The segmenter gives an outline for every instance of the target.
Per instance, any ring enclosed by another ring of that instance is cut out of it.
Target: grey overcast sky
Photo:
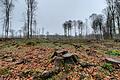
[[[37,27],[40,28],[44,27],[45,29],[45,31],[49,31],[51,35],[52,34],[58,33],[61,34],[63,33],[63,30],[62,25],[64,21],[69,20],[81,20],[85,21],[86,18],[90,18],[88,17],[93,13],[102,13],[102,9],[106,7],[106,3],[105,0],[37,0],[38,2],[37,17],[36,15],[37,23]],[[15,7],[13,13],[15,15],[11,16],[13,17],[12,23],[13,21],[12,25],[12,28],[17,30],[21,28],[23,25],[23,14],[25,11],[25,3],[24,1],[26,0],[17,0],[15,3]]]

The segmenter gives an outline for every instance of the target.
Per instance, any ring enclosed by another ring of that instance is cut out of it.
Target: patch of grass
[[[107,54],[113,56],[120,56],[120,51],[118,50],[112,50],[108,51],[104,54]]]
[[[28,41],[24,44],[30,46],[35,46],[36,44],[36,42],[34,41]]]
[[[10,43],[7,43],[3,44],[1,48],[3,49],[4,48],[10,48],[12,45]]]
[[[20,76],[22,77],[26,77],[25,78],[29,76],[30,74],[30,76],[33,75],[34,72],[32,70],[29,70],[21,72]]]
[[[102,66],[102,68],[106,69],[111,72],[113,71],[113,67],[111,63],[104,63]]]
[[[6,68],[1,68],[0,71],[0,75],[7,75],[11,74],[11,73],[10,69]]]
[[[100,68],[100,72],[104,73],[107,77],[108,75],[109,77],[110,73],[109,71],[104,69],[105,68]]]

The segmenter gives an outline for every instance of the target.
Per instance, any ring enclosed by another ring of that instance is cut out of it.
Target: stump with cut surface
[[[56,57],[54,56],[63,57],[61,56],[68,53],[68,51],[66,51],[62,50],[59,50],[55,51],[51,57],[52,58]]]
[[[64,54],[63,57],[65,63],[72,63],[73,64],[78,62],[78,56],[74,54],[68,53],[66,54]]]
[[[61,72],[64,66],[64,64],[74,64],[78,62],[78,56],[74,54],[70,53],[67,51],[62,50],[59,50],[55,51],[51,57],[51,61],[49,62],[51,62],[56,66],[54,68],[48,71],[44,71],[43,73],[39,75],[34,77],[35,80],[38,80],[38,78],[42,78],[40,79],[45,80],[55,75],[59,74],[59,72]]]
[[[64,64],[62,63],[67,64],[65,63],[70,64],[74,64],[78,62],[79,57],[77,55],[67,52],[69,51],[60,50],[62,51],[58,50],[60,51],[55,51],[51,58],[52,58],[52,62],[54,62],[54,65],[58,67],[60,67]]]

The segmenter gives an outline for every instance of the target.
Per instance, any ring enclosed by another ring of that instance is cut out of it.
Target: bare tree
[[[75,20],[73,20],[73,24],[75,31],[75,36],[77,36],[77,21]]]
[[[3,20],[4,24],[3,22],[3,28],[5,36],[5,38],[8,38],[9,31],[11,23],[11,16],[13,9],[14,5],[13,4],[13,0],[0,0],[0,5],[2,9],[3,15]]]
[[[116,0],[115,4],[116,6],[116,15],[117,23],[119,34],[120,36],[120,0]]]
[[[15,38],[14,37],[15,30],[14,29],[10,29],[11,37],[11,38]]]
[[[85,24],[86,28],[86,38],[88,34],[88,19],[84,19],[86,20]]]
[[[22,30],[18,30],[19,34],[19,37],[22,38]]]
[[[35,19],[33,23],[34,27],[34,30],[33,31],[35,36],[37,32],[37,21]]]
[[[82,36],[83,26],[83,21],[79,20],[77,21],[78,25],[79,37]]]
[[[95,37],[97,38],[96,34],[97,32],[96,20],[97,14],[93,13],[90,17],[91,21],[91,26],[94,31]]]
[[[112,31],[113,33],[112,24],[112,16],[110,14],[109,8],[108,7],[103,10],[106,17],[106,22],[104,28],[104,36],[106,37],[103,37],[108,39],[109,38],[113,39],[113,35]]]
[[[25,0],[27,5],[27,36],[28,38],[32,38],[33,32],[33,25],[35,18],[35,14],[37,6],[37,1],[35,0]],[[29,32],[30,32],[30,33],[29,34]]]
[[[116,6],[115,8],[116,5],[115,4],[116,0],[106,0],[108,7],[109,14],[111,15],[112,28],[114,30],[112,31],[113,35],[116,35],[116,31],[115,20],[115,14]]]
[[[67,35],[67,24],[65,23],[63,23],[64,33],[65,38]]]
[[[98,34],[100,39],[104,38],[102,37],[103,29],[103,24],[104,18],[102,14],[97,14],[99,15],[95,14],[93,14],[89,17],[92,19],[92,27],[94,31],[94,32],[96,36]],[[95,37],[98,38],[97,36]]]
[[[71,20],[67,21],[66,21],[63,23],[64,33],[65,36],[71,36],[72,34],[72,25],[73,21]]]
[[[68,36],[71,36],[72,34],[72,20],[69,20],[67,23],[68,28],[68,32],[69,32]]]
[[[22,25],[21,29],[23,33],[23,37],[26,38],[27,36],[28,31],[27,22],[26,15],[27,14],[23,13],[23,27]]]
[[[96,24],[99,28],[100,32],[99,30],[100,34],[100,38],[102,39],[103,37],[102,32],[103,34],[102,30],[103,31],[102,27],[103,29],[103,24],[104,18],[102,14],[98,14],[100,15],[97,15],[96,22],[97,20],[97,24]]]
[[[43,26],[42,31],[42,35],[44,35],[45,29]]]

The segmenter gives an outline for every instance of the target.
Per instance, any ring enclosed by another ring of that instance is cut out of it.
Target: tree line
[[[103,8],[103,13],[105,14],[98,14],[94,13],[89,16],[90,23],[93,30],[93,34],[90,34],[96,37],[94,38],[99,39],[109,39],[120,38],[120,0],[106,0],[107,7],[104,10]],[[24,25],[22,29],[18,31],[21,36],[22,31],[24,35],[24,36],[28,38],[32,38],[35,33],[37,34],[36,26],[37,24],[36,18],[36,14],[37,4],[38,4],[37,0],[25,0],[26,6],[25,17],[24,21]],[[5,38],[8,38],[10,32],[13,36],[15,31],[16,30],[11,29],[12,25],[11,27],[12,20],[11,19],[13,15],[13,11],[15,6],[15,1],[17,0],[0,0],[0,4],[2,17],[1,19],[3,23],[2,32],[2,36],[3,34]],[[72,34],[73,29],[74,29],[74,33],[75,37],[77,36],[81,37],[85,34],[82,33],[85,31],[86,28],[86,37],[88,33],[89,32],[87,28],[87,23],[81,20],[68,20],[63,23],[64,35],[65,36],[71,36]]]
[[[74,28],[74,31],[75,33],[74,32],[75,36],[78,36],[79,35],[79,38],[82,35],[83,29],[84,28],[84,24],[82,20],[78,20],[76,21],[76,20],[73,20],[73,21],[72,20],[66,21],[63,23],[64,33],[65,36],[71,36],[72,35],[72,30]],[[79,30],[77,31],[77,29]],[[78,32],[78,33],[77,33]]]
[[[103,14],[98,14],[94,13],[89,16],[90,23],[91,25],[92,30],[93,28],[93,33],[96,39],[109,39],[120,38],[120,0],[106,0],[107,7],[104,9],[103,10]],[[79,34],[77,35],[81,36],[83,35],[82,33],[85,28],[86,23],[83,23],[83,21],[79,20],[78,21],[74,20],[73,21],[71,20],[67,21],[66,20],[63,24],[64,34],[66,36],[70,36],[71,34],[71,30],[74,29],[75,29],[74,34],[75,32],[75,36],[77,36],[76,29],[78,29]],[[88,28],[87,26],[86,28]]]

